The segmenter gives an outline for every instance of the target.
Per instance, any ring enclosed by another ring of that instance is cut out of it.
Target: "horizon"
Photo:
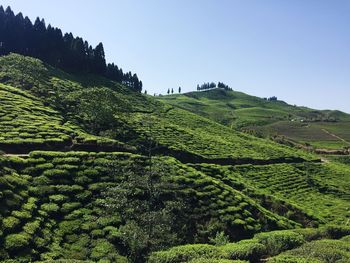
[[[350,30],[346,27],[349,23],[350,2],[341,0],[336,2],[322,1],[286,1],[282,3],[278,1],[250,1],[244,2],[223,0],[219,6],[216,1],[194,1],[163,2],[155,0],[146,3],[138,1],[101,1],[97,3],[92,1],[70,1],[51,2],[15,0],[2,2],[4,9],[9,5],[16,14],[20,12],[34,21],[37,16],[45,19],[46,23],[83,38],[95,47],[100,41],[104,44],[107,62],[114,62],[125,70],[137,73],[149,95],[160,93],[165,94],[168,89],[176,91],[180,85],[183,93],[195,91],[197,85],[206,82],[223,82],[235,90],[259,97],[268,97],[275,96],[288,103],[311,108],[339,110],[350,113],[349,96],[350,70]],[[330,94],[336,94],[335,99],[330,99]]]

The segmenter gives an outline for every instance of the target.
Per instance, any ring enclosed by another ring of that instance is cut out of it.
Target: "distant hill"
[[[250,132],[261,137],[274,137],[279,136],[279,141],[283,137],[291,143],[310,145],[317,148],[341,149],[344,147],[350,147],[350,115],[340,111],[332,110],[318,110],[290,105],[282,101],[276,100],[271,101],[239,92],[217,88],[205,91],[195,92],[157,97],[158,100],[179,108],[184,109],[205,117],[236,130],[241,130]]]

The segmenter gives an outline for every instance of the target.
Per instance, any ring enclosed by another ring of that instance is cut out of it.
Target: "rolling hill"
[[[315,149],[341,149],[350,147],[350,139],[348,130],[350,129],[350,115],[339,111],[323,110],[318,110],[290,105],[282,101],[269,101],[265,99],[252,96],[236,91],[231,91],[217,88],[211,90],[157,97],[158,100],[166,103],[178,108],[187,110],[234,129],[246,131],[262,137],[274,137],[279,141],[286,143],[307,147],[311,145]]]
[[[217,245],[189,245],[150,255],[150,262],[229,262],[231,260],[257,260],[274,256],[271,262],[286,262],[295,255],[294,249],[319,250],[329,243],[346,247],[338,253],[347,260],[348,239],[339,239],[349,234],[348,228],[331,228],[329,224],[346,225],[350,217],[348,206],[350,199],[350,167],[345,157],[329,158],[327,163],[321,161],[320,156],[237,131],[230,126],[240,122],[224,123],[213,116],[230,116],[229,107],[243,108],[254,101],[256,110],[246,107],[248,114],[285,113],[290,106],[281,102],[271,103],[236,92],[209,91],[217,98],[192,98],[203,93],[155,98],[138,93],[121,84],[93,74],[69,74],[37,59],[16,54],[0,57],[0,149],[3,153],[0,158],[0,202],[2,208],[0,214],[0,260],[20,262],[66,260],[121,262],[144,262],[150,253],[176,245],[212,242],[222,232],[228,240],[224,248]],[[276,241],[267,241],[258,233],[283,229]],[[345,123],[348,115],[335,112],[320,112],[336,118]],[[130,204],[122,209],[110,205],[123,201],[122,195]],[[299,229],[313,227],[304,235],[286,229]],[[228,95],[241,97],[238,101],[223,102]],[[271,107],[260,113],[258,103]],[[277,242],[282,248],[275,250],[271,246]],[[312,110],[296,108],[293,115],[302,110],[308,112]],[[187,250],[193,256],[184,256]],[[139,242],[130,237],[137,235]],[[189,109],[180,105],[192,105]]]

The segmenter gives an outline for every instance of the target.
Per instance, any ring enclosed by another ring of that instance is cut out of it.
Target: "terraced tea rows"
[[[305,229],[281,231],[276,231],[265,233],[256,234],[253,239],[245,240],[235,243],[230,243],[213,245],[205,244],[187,245],[170,248],[168,250],[152,253],[149,259],[149,263],[183,263],[187,262],[196,263],[203,263],[215,262],[219,263],[240,262],[259,262],[284,263],[288,262],[301,263],[349,262],[350,258],[350,244],[349,240],[350,236],[350,229],[347,227],[328,227],[319,229]]]
[[[350,219],[349,206],[350,197],[349,194],[350,171],[349,166],[338,164],[325,164],[305,163],[303,164],[280,164],[259,166],[257,165],[228,166],[208,165],[195,165],[195,168],[211,176],[219,179],[223,182],[236,188],[240,189],[249,196],[253,197],[257,193],[257,201],[264,199],[259,193],[264,195],[273,196],[285,201],[301,211],[305,212],[312,217],[317,218],[322,222],[331,222],[344,224]],[[277,213],[279,205],[282,210],[286,210],[276,199],[269,209]],[[287,210],[292,219],[296,220],[292,207],[288,207]],[[304,218],[304,222],[307,224],[308,220]]]
[[[80,145],[88,145],[112,146],[118,149],[127,148],[123,143],[113,140],[87,134],[78,126],[64,120],[62,116],[56,111],[44,105],[42,101],[29,93],[13,87],[0,84],[0,149],[9,153],[26,153],[34,149],[59,149],[63,150],[72,147]]]
[[[274,160],[278,163],[278,160],[287,162],[293,160],[297,161],[317,159],[317,157],[305,153],[291,148],[279,145],[245,134],[237,132],[232,132],[232,130],[209,120],[179,109],[172,109],[164,113],[143,114],[141,113],[135,114],[132,118],[128,118],[129,125],[145,138],[152,138],[161,146],[166,146],[169,150],[181,152],[185,157],[187,152],[208,160],[225,159],[236,160],[239,164],[239,160],[254,163],[254,160]],[[149,120],[149,126],[144,125],[144,120]]]
[[[349,141],[350,115],[343,112],[326,110],[323,111],[290,105],[282,101],[269,101],[242,93],[235,91],[228,91],[221,89],[214,89],[209,91],[195,92],[157,97],[158,100],[172,106],[192,112],[234,129],[240,129],[246,131],[253,132],[259,136],[272,137],[277,135],[289,138],[303,144],[307,143],[316,148],[324,148],[339,149],[349,146]],[[333,133],[335,136],[328,134]]]
[[[106,189],[119,185],[122,176],[120,168],[139,163],[141,168],[146,170],[145,157],[125,153],[49,152],[32,152],[27,160],[16,157],[2,157],[1,162],[2,170],[1,177],[3,188],[2,204],[4,208],[1,212],[1,226],[2,234],[0,241],[4,249],[0,253],[2,259],[13,258],[50,260],[59,258],[86,259],[108,258],[113,261],[120,258],[124,250],[118,245],[118,229],[123,223],[117,214],[107,216],[100,205],[104,199],[103,194]],[[202,172],[198,171],[171,158],[161,158],[167,170],[165,179],[176,183],[180,195],[191,201],[191,215],[188,215],[188,222],[195,222],[196,227],[190,235],[196,236],[196,240],[204,242],[218,231],[227,230],[232,239],[239,239],[262,230],[273,229],[282,229],[300,226],[299,222],[293,221],[270,211],[258,204],[255,200],[236,188]],[[30,246],[31,250],[25,249]]]

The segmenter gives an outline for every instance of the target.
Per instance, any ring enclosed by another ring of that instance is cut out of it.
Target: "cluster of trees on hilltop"
[[[276,101],[279,99],[275,96],[274,96],[267,98],[263,98],[264,100],[271,101]]]
[[[209,83],[208,81],[208,83],[204,83],[201,85],[197,84],[197,91],[206,90],[216,88],[216,84],[213,82]]]
[[[221,82],[218,82],[218,83],[217,87],[220,88],[227,90],[232,91],[232,88],[231,88],[227,85]]]
[[[197,87],[197,91],[208,90],[208,89],[212,89],[217,87],[218,88],[223,88],[223,89],[232,91],[232,88],[231,88],[227,85],[221,82],[218,82],[217,86],[214,82],[209,83],[208,81],[208,83],[204,83],[201,85],[198,84]]]
[[[44,19],[37,18],[33,24],[28,17],[23,17],[22,13],[14,14],[10,7],[4,8],[0,5],[0,55],[5,55],[11,52],[17,53],[38,58],[49,64],[67,71],[73,72],[90,73],[101,75],[113,80],[120,82],[128,86],[133,90],[141,92],[142,88],[142,82],[138,79],[137,75],[130,72],[124,73],[123,70],[113,63],[111,64],[106,64],[104,49],[101,42],[94,48],[86,41],[79,37],[74,37],[72,33],[66,33],[63,35],[61,29],[53,27],[50,25],[46,26]]]

